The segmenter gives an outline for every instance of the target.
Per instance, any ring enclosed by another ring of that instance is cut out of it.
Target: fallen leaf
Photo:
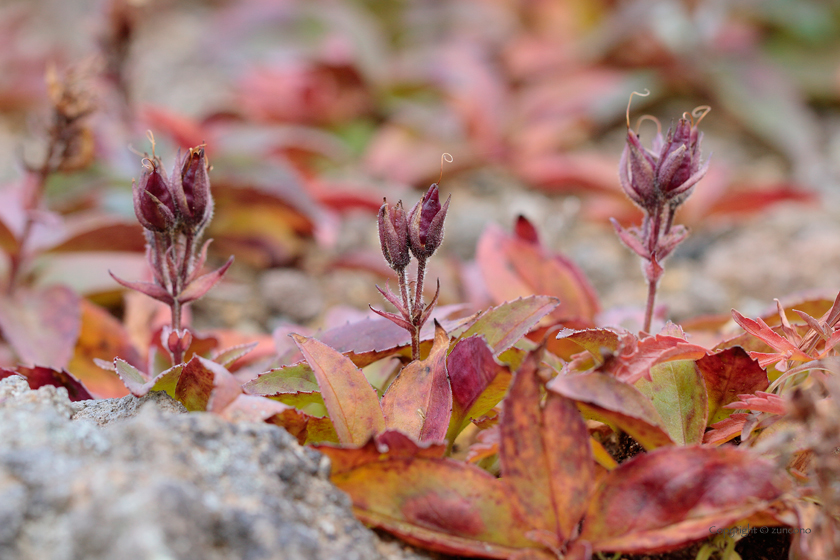
[[[48,386],[63,387],[67,390],[69,399],[72,401],[90,400],[94,398],[80,381],[67,371],[37,366],[30,368],[20,366],[14,369],[4,368],[0,368],[0,380],[13,375],[20,375],[26,378],[29,384],[30,388],[34,390],[44,386]]]
[[[593,321],[599,307],[596,294],[581,270],[567,258],[557,253],[551,253],[541,245],[533,227],[525,218],[519,216],[513,236],[507,234],[497,226],[490,224],[479,240],[476,257],[489,292],[498,303],[532,295],[547,295],[559,298],[559,303],[551,314],[555,322],[566,322],[573,320]]]
[[[80,332],[73,356],[66,368],[77,376],[95,394],[103,398],[118,398],[124,396],[129,392],[118,376],[111,371],[104,370],[95,363],[96,359],[111,362],[118,356],[138,368],[142,363],[140,356],[129,340],[128,333],[120,322],[106,310],[83,298],[80,302],[81,310],[81,325]]]
[[[66,368],[73,354],[81,326],[80,298],[71,290],[59,284],[49,287],[33,290],[18,288],[12,297],[4,296],[0,299],[0,327],[4,337],[12,347],[22,362],[58,369]]]

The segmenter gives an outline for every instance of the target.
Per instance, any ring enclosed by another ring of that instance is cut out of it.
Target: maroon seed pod
[[[173,174],[172,189],[176,199],[182,222],[187,228],[196,231],[202,229],[211,219],[213,211],[213,201],[210,190],[210,184],[208,174],[208,166],[203,145],[190,149],[183,159],[176,164],[176,169]]]
[[[412,209],[408,219],[409,225],[409,237],[411,252],[419,259],[427,259],[432,256],[442,242],[444,233],[444,222],[450,201],[451,195],[442,206],[439,200],[439,190],[437,184],[432,184],[424,196]]]
[[[397,271],[403,270],[408,266],[411,256],[409,246],[408,221],[401,201],[394,206],[384,202],[379,211],[378,220],[378,229],[382,252],[390,267]]]
[[[174,202],[165,173],[158,158],[153,156],[152,158],[144,158],[145,171],[139,182],[134,182],[132,185],[134,208],[137,219],[145,229],[160,233],[171,231],[177,225],[178,209]]]

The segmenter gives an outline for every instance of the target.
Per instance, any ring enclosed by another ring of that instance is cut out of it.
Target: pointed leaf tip
[[[346,445],[360,446],[367,442],[371,436],[384,430],[385,420],[375,391],[363,374],[349,358],[315,338],[307,338],[292,332],[291,336],[312,369],[317,381],[326,407],[340,442]]]

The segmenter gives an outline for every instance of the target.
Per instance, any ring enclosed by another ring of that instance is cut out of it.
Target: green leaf
[[[141,397],[152,391],[164,391],[172,397],[176,399],[176,387],[183,369],[183,365],[177,365],[162,372],[149,381],[137,368],[118,358],[114,362],[115,369],[120,378],[132,394],[137,397]]]
[[[260,375],[244,384],[243,389],[246,393],[255,395],[270,396],[287,393],[310,392],[319,390],[318,382],[312,369],[307,362],[303,361],[298,363],[273,369]]]
[[[636,382],[635,387],[650,399],[663,420],[665,428],[673,441],[680,445],[700,444],[707,424],[708,412],[708,401],[703,377],[693,360],[679,360],[657,365],[649,369],[652,381],[648,381],[643,378]]]
[[[481,314],[457,339],[461,340],[476,335],[482,335],[489,346],[497,356],[512,346],[533,328],[545,316],[559,305],[557,298],[546,296],[530,296],[511,301],[490,309]]]

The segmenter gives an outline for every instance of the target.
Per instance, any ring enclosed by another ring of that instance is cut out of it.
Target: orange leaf
[[[81,299],[81,328],[73,356],[66,368],[77,377],[96,395],[105,398],[118,398],[127,395],[129,391],[114,372],[104,370],[95,364],[94,359],[111,362],[118,356],[135,366],[141,366],[142,360],[130,341],[128,333],[119,321],[104,309],[86,299]]]
[[[521,503],[532,528],[552,532],[562,541],[570,538],[585,510],[587,498],[594,481],[594,462],[588,432],[578,411],[572,402],[555,393],[549,393],[544,406],[541,406],[540,383],[537,372],[539,357],[537,351],[531,353],[516,373],[503,407],[500,429],[500,456],[503,479]]]
[[[554,296],[560,298],[560,303],[551,315],[555,322],[576,319],[591,321],[600,308],[594,290],[577,265],[562,255],[550,252],[541,245],[532,226],[524,217],[519,217],[514,236],[508,235],[497,226],[491,224],[482,235],[477,248],[477,260],[489,292],[498,303],[534,294]]]
[[[384,416],[375,392],[360,369],[356,367],[350,359],[318,340],[293,334],[292,337],[312,369],[318,382],[324,402],[341,444],[359,446],[365,443],[371,436],[384,430],[385,426]]]
[[[443,440],[449,425],[452,408],[452,393],[446,369],[446,359],[449,346],[449,338],[443,328],[435,321],[435,339],[430,353],[426,360],[412,362],[405,366],[390,386],[382,399],[381,406],[387,428],[400,431],[418,441],[435,440]]]
[[[395,534],[405,541],[439,552],[491,558],[508,558],[519,550],[538,547],[524,535],[531,530],[506,486],[499,480],[479,468],[449,459],[430,456],[430,452],[442,452],[444,446],[419,447],[399,433],[387,432],[396,435],[396,440],[387,446],[371,441],[363,449],[339,449],[319,445],[318,450],[326,454],[339,469],[333,471],[332,482],[352,498],[354,514],[363,522]]]

